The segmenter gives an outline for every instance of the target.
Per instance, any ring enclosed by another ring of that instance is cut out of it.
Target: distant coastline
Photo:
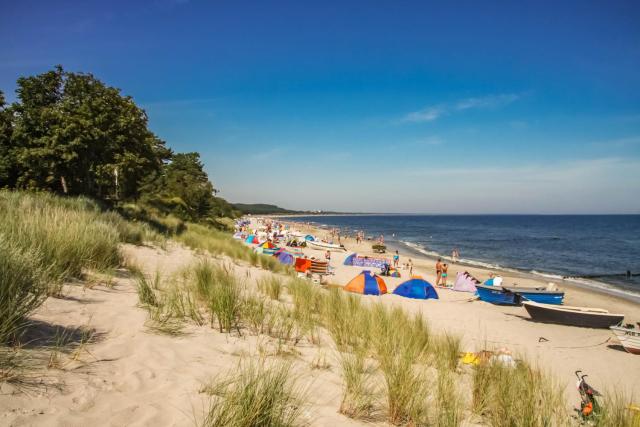
[[[521,266],[513,266],[504,261],[491,260],[485,256],[478,260],[472,255],[468,255],[465,259],[464,254],[458,265],[472,268],[477,268],[487,272],[492,271],[508,275],[540,281],[545,283],[550,281],[561,282],[570,286],[613,296],[636,303],[640,303],[640,287],[633,284],[638,280],[637,275],[640,271],[634,271],[633,282],[628,286],[620,286],[620,280],[611,283],[597,277],[583,277],[590,274],[566,274],[559,271],[548,271],[544,267],[533,264],[527,267]],[[435,249],[431,244],[428,249],[422,244],[410,241],[405,237],[392,237],[391,229],[381,233],[374,232],[366,224],[350,222],[348,226],[341,221],[337,224],[321,224],[318,219],[323,217],[348,218],[346,217],[362,218],[377,217],[398,219],[403,216],[399,214],[334,214],[330,215],[279,215],[278,218],[291,220],[296,223],[309,223],[321,233],[323,228],[337,227],[351,233],[355,229],[363,230],[373,238],[380,234],[384,234],[387,238],[385,242],[390,250],[398,250],[406,256],[426,258],[430,261],[440,258],[451,261],[446,251]],[[425,215],[424,217],[437,218],[444,217],[437,215]],[[546,220],[548,216],[542,216],[541,220]],[[625,270],[617,271],[615,273],[624,273]],[[300,220],[308,217],[310,221]],[[413,215],[417,217],[423,217],[422,215]],[[468,254],[473,251],[465,250]],[[554,257],[550,252],[549,257]],[[569,215],[565,219],[571,219]],[[591,276],[599,276],[597,273]]]

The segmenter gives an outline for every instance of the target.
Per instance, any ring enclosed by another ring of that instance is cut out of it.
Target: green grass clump
[[[233,238],[230,234],[202,225],[189,223],[184,232],[176,236],[177,240],[194,249],[200,249],[205,250],[215,256],[225,255],[236,260],[244,261],[254,266],[258,266],[276,273],[283,272],[290,272],[290,268],[280,263],[272,256],[255,253],[252,249],[241,242]]]
[[[272,299],[277,301],[280,300],[283,288],[283,284],[282,279],[273,275],[268,276],[258,280],[258,286],[261,291]]]
[[[366,353],[364,349],[359,349],[352,353],[340,353],[339,358],[342,371],[342,376],[344,384],[343,389],[343,396],[340,407],[339,412],[354,419],[373,420],[377,413],[376,406],[377,404],[376,399],[377,391],[373,385],[373,375],[374,371],[371,367],[367,366]]]
[[[46,299],[47,289],[44,282],[38,257],[31,249],[21,250],[16,244],[9,241],[0,233],[0,344],[7,343],[12,338],[17,337],[24,326],[26,317]]]
[[[370,310],[363,306],[361,299],[355,295],[347,294],[338,289],[332,288],[323,300],[322,321],[336,344],[339,351],[351,351],[355,349],[368,346],[372,329],[371,322]]]
[[[593,425],[600,427],[640,427],[640,406],[632,404],[633,400],[626,397],[622,394],[618,392],[606,393],[604,398],[600,397],[600,412],[594,415]]]
[[[156,295],[154,289],[158,289],[160,280],[160,277],[159,273],[156,273],[153,283],[149,283],[148,279],[146,277],[142,272],[138,270],[135,274],[135,278],[137,287],[139,300],[141,305],[151,307],[158,307],[159,305],[158,297]]]
[[[435,420],[433,424],[442,427],[457,427],[462,423],[464,408],[463,395],[457,387],[456,380],[456,375],[451,371],[447,369],[440,369],[438,373],[436,394],[435,399],[436,403]]]
[[[389,309],[381,304],[376,304],[373,308],[373,343],[378,361],[384,378],[388,412],[388,421],[392,424],[424,424],[428,418],[426,399],[429,390],[423,370],[417,369],[414,365],[426,349],[423,338],[415,336],[404,326],[410,323],[410,319],[403,310],[396,308]]]
[[[554,381],[551,377],[532,367],[524,360],[511,367],[499,362],[494,362],[478,365],[473,371],[473,410],[484,418],[486,422],[493,426],[499,427],[506,426],[525,427],[550,426],[565,425],[568,415],[565,409],[562,387]]]
[[[2,190],[0,194],[0,234],[16,248],[26,254],[34,261],[43,281],[50,285],[50,294],[60,294],[62,282],[74,277],[80,277],[84,269],[109,270],[119,265],[121,261],[118,246],[120,242],[139,243],[146,239],[156,239],[157,235],[147,225],[128,222],[114,212],[103,212],[98,204],[86,198],[65,198],[46,193],[34,193]]]
[[[276,426],[285,427],[302,425],[301,418],[303,408],[301,392],[296,387],[291,378],[291,365],[286,363],[280,363],[270,367],[263,364],[249,364],[241,365],[238,373],[219,379],[204,387],[202,391],[213,396],[212,403],[201,424],[204,427],[233,427]]]
[[[207,260],[203,260],[195,265],[193,269],[196,295],[200,301],[204,303],[208,309],[211,315],[211,327],[216,318],[220,332],[230,332],[233,328],[240,334],[240,329],[239,322],[241,317],[243,300],[240,289],[240,284],[236,276],[233,271],[225,267],[214,264]]]

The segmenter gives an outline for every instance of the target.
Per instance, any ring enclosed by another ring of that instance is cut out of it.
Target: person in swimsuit
[[[393,264],[395,268],[398,268],[399,260],[399,254],[397,249],[395,252],[395,255],[393,257]]]
[[[436,272],[436,277],[437,275],[436,282],[436,286],[438,286],[440,282],[441,278],[442,268],[442,261],[439,257],[438,259],[435,266]]]
[[[447,279],[448,263],[447,265],[446,263],[442,265],[441,276],[441,286],[446,287],[447,285]]]

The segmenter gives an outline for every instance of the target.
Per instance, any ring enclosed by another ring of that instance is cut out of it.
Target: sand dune
[[[138,306],[138,297],[134,281],[126,271],[118,271],[110,286],[102,281],[90,287],[76,284],[65,285],[65,298],[47,300],[32,318],[45,324],[69,328],[88,327],[95,329],[95,342],[84,345],[73,354],[62,355],[58,367],[40,370],[35,374],[47,379],[45,383],[26,392],[5,384],[0,397],[0,424],[14,426],[160,425],[177,426],[197,424],[208,407],[210,398],[198,391],[211,378],[234,370],[242,359],[274,356],[272,340],[263,336],[222,334],[207,326],[188,325],[181,336],[169,336],[155,333],[148,328],[148,313]],[[418,301],[391,295],[380,297],[361,297],[368,301],[400,306],[411,312],[422,312],[435,329],[461,335],[465,351],[505,347],[540,364],[566,384],[567,404],[577,403],[578,397],[574,389],[573,371],[579,369],[589,373],[592,384],[602,390],[624,390],[640,397],[640,358],[611,347],[614,342],[609,331],[539,324],[528,321],[525,310],[519,307],[497,307],[471,299],[472,295],[439,289],[440,300]],[[362,425],[338,413],[342,390],[341,372],[330,339],[324,336],[319,346],[305,342],[289,350],[297,380],[307,393],[304,420],[312,425]],[[149,275],[159,271],[164,276],[171,276],[201,256],[179,245],[170,244],[166,250],[148,247],[123,246],[123,252]],[[612,298],[572,289],[567,296],[567,302],[574,304],[590,304],[629,314],[629,320],[639,318],[636,305]],[[329,278],[330,282],[344,284],[362,269],[341,265],[345,255],[333,254],[334,275]],[[269,273],[257,268],[233,264],[236,272],[250,287],[256,278]],[[416,271],[430,280],[434,279],[427,260],[415,260]],[[389,288],[395,287],[402,279],[388,278]],[[307,255],[321,257],[323,252],[305,249]],[[232,264],[230,259],[216,261]]]

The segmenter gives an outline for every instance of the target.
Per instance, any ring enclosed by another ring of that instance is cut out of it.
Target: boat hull
[[[626,351],[632,354],[640,355],[640,330],[636,329],[629,329],[621,327],[615,326],[610,327],[610,328],[616,336],[620,343]]]
[[[530,290],[520,289],[522,288],[506,287],[502,287],[511,292],[518,294],[522,300],[527,300],[532,301],[538,303],[559,305],[563,303],[564,296],[564,292],[553,291],[539,290],[534,289]]]
[[[616,325],[624,319],[624,315],[607,313],[564,310],[561,306],[547,305],[524,302],[523,305],[533,320],[538,322],[547,323],[553,323],[580,327],[593,328],[607,328]]]
[[[520,302],[520,298],[517,294],[507,291],[500,287],[494,286],[488,286],[476,285],[477,293],[480,300],[494,304],[501,305],[518,305]]]
[[[311,241],[307,241],[306,243],[308,247],[312,248],[313,249],[326,250],[338,252],[343,252],[347,250],[342,246],[336,245],[320,242]]]

